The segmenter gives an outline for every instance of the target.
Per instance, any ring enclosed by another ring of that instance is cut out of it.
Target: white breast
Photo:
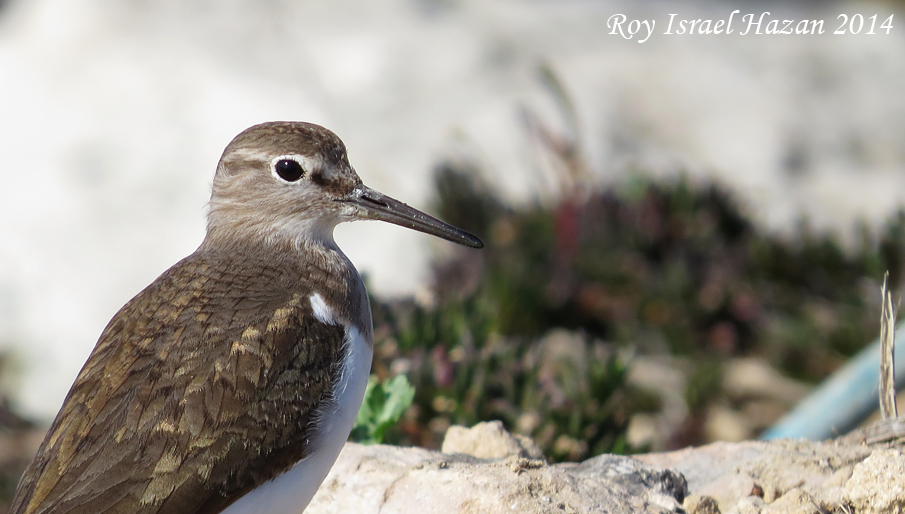
[[[372,357],[372,346],[355,327],[348,326],[343,347],[344,358],[340,377],[333,391],[333,399],[319,413],[316,431],[309,446],[315,450],[286,472],[254,489],[224,510],[223,514],[299,514],[305,509],[332,466],[346,441],[359,411],[369,375]],[[312,306],[318,319],[325,322],[333,321],[332,314],[320,296],[316,294],[311,297]]]

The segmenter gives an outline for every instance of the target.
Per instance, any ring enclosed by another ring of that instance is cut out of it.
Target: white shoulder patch
[[[336,320],[331,309],[328,307],[323,298],[319,293],[313,293],[309,298],[315,318],[323,323],[332,325],[336,324]]]

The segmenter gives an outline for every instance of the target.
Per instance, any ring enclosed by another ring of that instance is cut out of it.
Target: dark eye
[[[288,159],[281,159],[275,163],[275,169],[280,178],[289,182],[294,182],[299,180],[304,174],[304,170],[300,164],[294,160]]]

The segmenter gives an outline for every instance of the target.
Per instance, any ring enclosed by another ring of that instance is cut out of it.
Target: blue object
[[[853,429],[879,408],[879,395],[880,342],[879,338],[834,373],[796,407],[759,437],[763,440],[786,438],[801,438],[817,441],[843,435]],[[895,348],[896,390],[905,388],[905,323],[897,325]]]

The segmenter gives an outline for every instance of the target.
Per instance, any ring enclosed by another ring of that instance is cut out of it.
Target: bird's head
[[[484,245],[477,237],[430,216],[364,185],[348,161],[344,144],[333,132],[317,125],[300,122],[270,122],[248,128],[231,141],[222,155],[214,178],[209,217],[207,242],[219,240],[245,240],[249,242],[291,242],[297,245],[306,241],[332,242],[333,228],[340,222],[370,219],[381,220],[430,234],[463,245],[479,248]]]

